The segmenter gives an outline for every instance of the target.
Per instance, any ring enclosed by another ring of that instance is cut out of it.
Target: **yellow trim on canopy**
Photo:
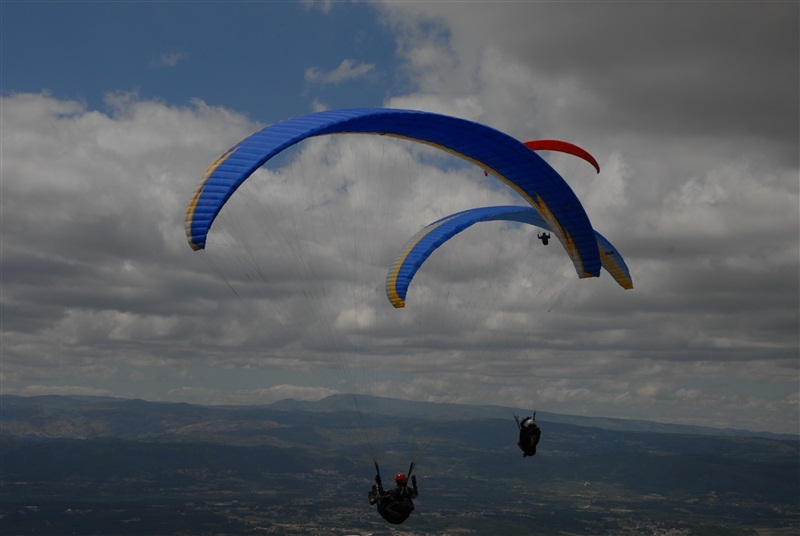
[[[202,249],[191,240],[191,228],[197,203],[203,192],[207,180],[216,169],[232,155],[238,150],[238,144],[229,149],[222,155],[207,169],[195,190],[186,212],[185,223],[187,236],[190,240],[190,245],[194,251]]]
[[[433,224],[424,228],[407,243],[403,251],[391,268],[386,287],[388,299],[396,309],[405,307],[405,301],[398,295],[396,285],[399,272],[405,262],[408,255],[422,239],[429,235],[432,231],[453,218],[447,218],[433,225]]]

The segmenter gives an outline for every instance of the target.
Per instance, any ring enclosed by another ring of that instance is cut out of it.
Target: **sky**
[[[264,404],[285,398],[315,400],[334,393],[353,392],[429,401],[506,405],[552,412],[797,434],[800,430],[800,8],[799,2],[65,2],[4,2],[0,6],[0,153],[1,384],[3,395],[78,394],[206,404]],[[268,170],[258,172],[237,197],[289,216],[261,221],[233,208],[204,253],[193,252],[186,243],[183,218],[191,195],[207,167],[232,144],[273,122],[317,111],[351,107],[387,107],[431,111],[483,123],[521,140],[552,138],[576,143],[598,158],[601,173],[566,155],[542,154],[577,193],[595,227],[621,251],[632,273],[634,290],[622,290],[608,276],[579,281],[559,244],[543,247],[532,228],[486,226],[453,240],[453,250],[425,265],[410,289],[407,308],[396,312],[381,295],[386,262],[419,228],[453,211],[482,205],[524,203],[473,166],[406,143],[355,136],[314,140]],[[261,254],[260,282],[232,272],[231,257]],[[269,241],[285,227],[292,233],[263,247],[230,237],[240,230]]]

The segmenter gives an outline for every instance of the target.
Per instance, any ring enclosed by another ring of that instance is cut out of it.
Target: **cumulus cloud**
[[[382,282],[397,250],[418,228],[446,214],[475,206],[519,202],[515,195],[472,166],[402,140],[366,137],[312,139],[244,185],[215,225],[214,250],[195,254],[185,243],[183,216],[189,197],[208,165],[229,146],[260,127],[240,114],[199,101],[180,107],[128,94],[110,94],[105,111],[39,93],[2,96],[2,343],[4,393],[78,392],[209,403],[263,403],[284,397],[309,399],[350,391],[427,400],[533,406],[551,411],[797,432],[800,259],[797,21],[795,3],[649,4],[636,15],[637,25],[623,24],[623,10],[640,8],[615,4],[508,3],[502,8],[480,2],[458,10],[430,2],[380,4],[397,37],[400,60],[412,90],[386,99],[387,106],[431,110],[485,122],[521,139],[558,138],[579,144],[599,159],[601,174],[573,157],[543,154],[578,193],[595,227],[619,248],[631,269],[636,289],[624,292],[607,277],[579,282],[563,251],[514,226],[487,223],[464,232],[429,260],[415,280],[405,312],[386,308]],[[374,72],[374,64],[345,60],[334,71],[308,70],[307,84],[336,84]]]
[[[188,336],[187,325],[175,325],[182,306],[172,308],[194,284],[182,270],[187,260],[181,249],[181,211],[196,178],[202,175],[205,155],[219,149],[219,140],[198,125],[219,123],[213,130],[237,137],[253,128],[243,117],[198,103],[193,108],[169,108],[160,103],[135,101],[131,97],[114,101],[119,105],[106,114],[91,110],[76,102],[56,100],[46,95],[21,94],[2,98],[2,143],[4,155],[2,166],[3,308],[4,320],[3,352],[5,378],[17,380],[30,374],[55,380],[64,375],[57,368],[41,367],[46,362],[66,366],[77,375],[94,375],[91,370],[103,365],[112,376],[115,360],[126,359],[120,348],[137,341],[168,346],[167,340]],[[94,353],[107,357],[93,362],[87,355]]]
[[[779,132],[785,144],[797,135],[797,16],[796,4],[744,2],[732,4],[665,2],[638,6],[609,2],[579,4],[539,3],[506,3],[501,10],[488,3],[471,5],[469,9],[453,10],[445,3],[387,3],[382,5],[398,32],[406,66],[423,93],[436,94],[444,102],[456,94],[480,94],[483,102],[490,102],[516,87],[528,89],[497,105],[495,112],[516,108],[519,123],[533,119],[543,128],[579,123],[584,131],[597,135],[610,129],[645,130],[658,137],[699,136],[722,133],[743,136],[755,130],[775,142]],[[781,146],[773,148],[796,157],[796,150]]]
[[[622,417],[634,407],[648,407],[648,414],[677,419],[691,407],[690,397],[651,396],[672,391],[692,394],[708,408],[697,419],[713,414],[718,425],[738,407],[762,427],[774,426],[774,420],[749,409],[782,407],[795,429],[799,412],[787,402],[796,399],[798,335],[798,242],[799,80],[797,5],[776,3],[694,4],[663,2],[640,7],[598,1],[592,4],[508,3],[501,10],[490,4],[472,4],[469,9],[452,10],[442,3],[390,3],[380,4],[397,33],[402,64],[416,85],[413,92],[391,98],[387,105],[436,111],[486,122],[523,139],[554,137],[578,143],[597,157],[603,172],[595,177],[563,158],[544,155],[577,191],[597,229],[609,236],[631,265],[636,289],[626,295],[605,294],[602,307],[583,291],[572,298],[601,314],[614,316],[617,328],[583,321],[579,338],[600,344],[608,361],[595,359],[589,345],[563,368],[548,369],[553,343],[562,344],[557,327],[548,322],[548,350],[530,350],[531,371],[547,379],[536,382],[539,400],[581,413],[599,406]],[[722,395],[713,388],[725,378],[745,376],[760,366],[786,376],[788,381],[767,398],[759,381],[737,383],[740,393]],[[617,368],[643,358],[663,365],[645,389],[627,389],[631,374]],[[617,370],[623,380],[607,384],[607,395],[596,379]],[[589,363],[591,383],[580,386],[582,363]],[[696,363],[691,375],[683,372],[680,363]]]

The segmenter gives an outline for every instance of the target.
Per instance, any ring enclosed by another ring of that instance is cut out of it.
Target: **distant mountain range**
[[[357,401],[358,408],[363,412],[392,416],[431,418],[450,418],[456,420],[491,419],[509,419],[513,415],[529,414],[531,410],[527,409],[487,405],[464,405],[409,401],[363,395],[332,395],[322,400],[313,402],[287,399],[273,403],[269,407],[277,409],[319,412],[352,411]],[[780,434],[727,428],[723,429],[699,426],[661,423],[643,420],[596,417],[589,417],[543,412],[539,411],[536,419],[543,422],[559,423],[612,430],[743,437],[761,437],[777,439],[800,439],[800,435]]]
[[[511,419],[513,415],[528,414],[530,410],[502,406],[449,404],[411,401],[364,395],[333,395],[318,401],[282,400],[269,405],[247,406],[209,406],[90,396],[45,396],[23,397],[3,394],[0,398],[0,434],[22,437],[105,437],[138,438],[161,434],[169,431],[215,421],[245,418],[254,423],[260,415],[267,417],[271,411],[320,413],[358,412],[364,415],[460,421],[486,419]],[[643,432],[798,440],[800,436],[796,435],[662,423],[642,420],[576,416],[537,411],[537,421],[628,432]],[[111,411],[115,412],[113,419],[103,419],[104,415],[110,417]]]

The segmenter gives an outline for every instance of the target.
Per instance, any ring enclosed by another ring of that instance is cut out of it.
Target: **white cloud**
[[[64,396],[114,396],[110,390],[104,389],[89,388],[80,386],[58,386],[58,387],[39,385],[31,385],[13,394],[21,396],[61,395]]]
[[[601,161],[600,176],[583,161],[547,157],[577,191],[595,226],[621,250],[633,272],[635,290],[622,292],[609,278],[579,281],[558,247],[544,247],[528,232],[497,224],[479,225],[460,235],[428,261],[414,283],[406,311],[387,310],[382,283],[396,248],[424,224],[459,209],[515,201],[509,191],[493,186],[480,170],[402,141],[368,137],[311,140],[281,161],[282,169],[258,172],[232,200],[255,212],[242,220],[222,214],[211,242],[220,248],[199,255],[188,250],[183,233],[184,206],[206,167],[226,148],[257,128],[246,117],[198,102],[185,108],[124,94],[110,97],[108,114],[44,95],[11,95],[2,100],[3,381],[8,391],[82,389],[206,403],[259,403],[287,396],[312,399],[333,392],[355,391],[432,400],[533,406],[552,411],[796,432],[800,219],[797,151],[796,100],[787,101],[779,84],[769,84],[771,102],[748,108],[751,96],[737,78],[728,54],[746,71],[774,74],[797,92],[796,66],[783,55],[717,48],[702,21],[688,23],[686,41],[665,49],[658,16],[675,25],[685,20],[658,3],[659,15],[641,14],[655,41],[626,50],[613,6],[565,9],[556,4],[512,3],[501,9],[480,2],[455,11],[440,3],[387,3],[413,90],[387,99],[388,106],[430,110],[481,121],[523,139],[552,137],[579,143]],[[274,241],[247,250],[267,257],[259,272],[228,276],[241,231]],[[336,84],[374,72],[374,64],[345,60],[334,71],[308,70],[307,83]],[[680,73],[681,58],[691,58],[688,74],[707,63],[722,66],[720,79],[706,73],[703,85]],[[241,389],[239,381],[263,377],[263,389]],[[266,205],[283,216],[271,219],[262,209]],[[213,383],[196,372],[215,370]],[[777,67],[752,63],[767,56]]]
[[[340,393],[332,389],[316,387],[305,387],[293,385],[277,385],[272,387],[249,390],[222,390],[213,388],[193,387],[182,387],[171,390],[169,396],[174,401],[206,405],[255,405],[268,404],[278,401],[288,399],[315,401]]]
[[[632,416],[632,408],[643,407],[667,420],[691,411],[689,402],[646,402],[645,393],[611,383],[607,397],[595,385],[577,386],[582,363],[591,363],[591,377],[643,357],[663,364],[664,384],[646,384],[655,393],[670,388],[694,393],[709,409],[694,417],[714,419],[718,425],[735,406],[773,408],[780,404],[748,393],[761,390],[756,383],[742,382],[737,396],[720,396],[709,385],[760,366],[786,374],[787,382],[775,391],[798,393],[798,311],[800,220],[798,170],[798,64],[796,6],[773,4],[769,11],[754,3],[718,6],[664,2],[633,13],[628,5],[599,2],[591,5],[524,3],[505,4],[502,10],[484,2],[453,11],[441,3],[381,3],[398,36],[401,61],[414,84],[413,91],[387,100],[388,106],[429,110],[482,121],[523,139],[554,137],[577,143],[599,158],[602,171],[599,177],[566,159],[547,157],[578,193],[594,224],[621,250],[633,272],[635,290],[622,295],[600,292],[606,302],[596,310],[618,320],[618,329],[586,323],[577,337],[600,344],[604,355],[620,355],[608,363],[597,361],[589,348],[556,373],[540,366],[553,354],[553,345],[568,344],[555,323],[542,342],[549,349],[532,352],[532,369],[545,378],[535,390],[547,403],[585,412],[603,406],[605,413]],[[741,40],[707,32],[717,18],[734,27],[758,28]],[[698,370],[696,376],[682,375],[678,363],[725,364]],[[593,309],[600,304],[582,287],[579,295],[569,297]],[[790,427],[797,429],[798,409],[782,402]],[[739,417],[755,423],[773,419],[745,409]],[[691,389],[678,387],[691,378],[700,383]],[[565,378],[554,391],[552,378]]]
[[[119,91],[96,106],[42,94],[9,94],[1,98],[0,219],[3,393],[89,393],[207,403],[260,403],[286,396],[312,399],[329,393],[355,391],[430,400],[534,406],[544,410],[797,432],[800,337],[800,171],[798,4],[790,2],[667,2],[643,3],[491,2],[387,2],[356,5],[386,26],[364,26],[333,52],[346,59],[330,70],[298,53],[249,72],[230,91],[195,83],[186,69],[167,86],[157,70],[211,58],[164,42],[141,77],[124,69],[147,95],[165,91],[159,100]],[[635,290],[623,291],[608,277],[579,281],[559,245],[542,246],[530,230],[493,222],[474,226],[439,249],[416,276],[405,311],[388,308],[382,284],[396,249],[423,225],[455,210],[519,200],[475,167],[407,142],[381,137],[321,138],[304,143],[247,182],[215,225],[208,252],[195,254],[186,245],[183,216],[189,198],[208,165],[231,145],[260,127],[243,114],[274,121],[303,108],[327,109],[346,100],[385,98],[384,105],[435,111],[479,121],[524,139],[555,138],[577,143],[599,159],[601,174],[571,156],[543,155],[576,191],[595,226],[620,249],[633,273]],[[120,73],[55,82],[46,68],[14,82],[90,98],[109,87],[131,88]],[[198,101],[178,106],[188,91],[202,91],[216,102],[252,107],[239,113]],[[304,3],[323,24],[342,4],[325,1]],[[396,36],[396,48],[382,48],[386,28]],[[260,269],[233,272],[257,259]],[[265,97],[257,88],[274,88],[275,99]],[[393,73],[376,66],[400,65]]]
[[[330,13],[332,7],[333,1],[331,0],[301,0],[301,3],[309,10],[316,8],[320,9],[321,12],[326,13]]]
[[[317,112],[324,111],[330,109],[330,107],[329,106],[318,99],[315,99],[312,103],[312,111]]]
[[[160,54],[158,58],[154,60],[153,65],[157,67],[168,68],[175,67],[179,63],[183,61],[187,58],[187,54],[183,52],[165,52]]]
[[[316,67],[308,68],[305,73],[305,80],[310,83],[317,84],[329,84],[338,85],[351,80],[362,78],[372,72],[375,67],[375,63],[365,63],[350,59],[345,59],[336,68],[331,71],[323,71]]]

